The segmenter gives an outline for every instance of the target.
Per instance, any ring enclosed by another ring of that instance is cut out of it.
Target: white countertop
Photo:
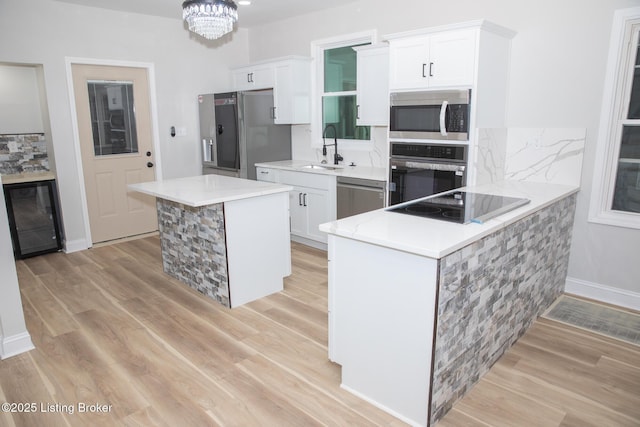
[[[439,259],[525,217],[578,191],[580,187],[561,185],[516,181],[504,181],[500,183],[463,188],[466,190],[498,195],[529,198],[530,203],[480,224],[476,223],[462,224],[391,212],[381,209],[319,225],[320,230],[335,235],[432,258]]]
[[[281,161],[269,162],[255,164],[256,167],[263,167],[276,169],[319,174],[341,176],[382,181],[387,181],[387,173],[385,168],[361,166],[352,166],[341,164],[336,166],[333,163],[321,164],[315,161],[297,160],[285,160]],[[304,168],[309,165],[318,165],[337,169],[316,169]]]
[[[200,175],[196,176],[128,185],[128,189],[194,207],[198,207],[237,200],[289,191],[293,189],[291,186],[218,175]]]

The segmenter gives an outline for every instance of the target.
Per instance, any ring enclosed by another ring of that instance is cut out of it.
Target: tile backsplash
[[[586,137],[586,128],[509,128],[507,129],[479,129],[479,136],[475,160],[476,184],[483,184],[496,182],[502,180],[529,181],[580,186],[584,148]]]
[[[0,174],[5,175],[40,172],[50,171],[47,150],[47,143],[43,134],[38,133],[32,134],[0,134]]]

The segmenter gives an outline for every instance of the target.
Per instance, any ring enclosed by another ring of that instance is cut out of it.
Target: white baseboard
[[[291,234],[291,240],[295,242],[299,243],[318,249],[326,251],[328,250],[328,246],[327,243],[324,243],[320,242],[310,239],[304,237],[298,236]]]
[[[85,239],[80,239],[76,240],[66,240],[64,246],[64,252],[67,253],[71,253],[80,251],[85,250],[89,248]]]
[[[400,420],[405,423],[413,427],[421,427],[421,424],[404,416],[372,399],[367,396],[360,393],[343,384],[340,384],[340,387],[345,390],[352,394],[376,407]],[[426,408],[426,401],[425,406]]]
[[[7,337],[3,337],[0,341],[0,359],[4,360],[5,359],[31,350],[35,348],[31,340],[30,334],[27,332],[23,332],[23,333]]]
[[[579,279],[567,277],[565,284],[565,292],[571,294],[631,309],[640,311],[640,293],[629,291]]]

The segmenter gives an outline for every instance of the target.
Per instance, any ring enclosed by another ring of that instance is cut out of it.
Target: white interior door
[[[153,181],[155,177],[148,77],[145,68],[73,64],[72,69],[78,128],[92,242],[98,243],[152,232],[158,230],[155,202],[153,197],[127,190],[127,184]]]

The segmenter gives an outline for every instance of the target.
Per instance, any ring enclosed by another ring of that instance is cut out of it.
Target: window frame
[[[377,30],[362,31],[364,32],[353,33],[311,42],[312,57],[316,66],[312,68],[312,80],[313,84],[312,105],[311,111],[312,117],[311,128],[312,148],[322,147],[323,142],[322,137],[322,102],[324,93],[324,51],[330,49],[368,43],[374,44],[377,40]],[[370,131],[370,140],[338,139],[339,150],[361,150],[366,151],[371,150],[374,146],[374,140]],[[356,95],[356,91],[349,91],[345,92],[335,92],[335,94],[346,95]]]
[[[627,119],[635,61],[640,35],[640,6],[634,8],[615,10],[609,48],[602,106],[596,152],[596,160],[593,177],[589,216],[589,222],[629,228],[640,229],[640,213],[612,210],[612,206],[615,189],[623,126],[631,124],[640,126],[640,119]]]

